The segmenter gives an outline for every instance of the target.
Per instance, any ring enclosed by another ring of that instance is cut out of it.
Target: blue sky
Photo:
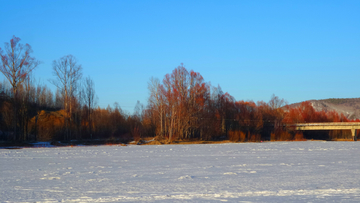
[[[1,1],[0,14],[0,48],[14,36],[21,37],[23,43],[29,43],[33,49],[33,56],[43,62],[33,73],[35,79],[56,90],[47,80],[54,77],[52,73],[52,61],[69,54],[74,55],[82,66],[84,77],[90,76],[94,80],[100,106],[104,108],[117,102],[123,110],[132,113],[137,100],[146,105],[148,96],[147,83],[152,76],[162,80],[165,74],[170,73],[182,62],[188,70],[200,72],[204,79],[214,86],[220,85],[224,92],[228,92],[238,100],[268,101],[273,93],[291,103],[312,99],[343,98],[360,97],[358,77],[360,73],[360,1],[170,1],[13,1]],[[4,76],[0,75],[0,80],[4,81]]]

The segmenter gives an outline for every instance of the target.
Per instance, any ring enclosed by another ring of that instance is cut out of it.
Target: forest
[[[95,90],[95,83],[90,77],[82,78],[82,66],[77,61],[75,56],[67,55],[53,61],[52,65],[54,77],[49,79],[50,83],[56,87],[56,92],[52,92],[50,88],[43,84],[37,84],[32,72],[42,63],[33,56],[30,44],[20,44],[20,38],[14,36],[0,51],[0,70],[6,79],[0,83],[0,140],[12,142],[49,141],[68,142],[72,140],[101,140],[111,143],[127,142],[151,137],[171,143],[176,140],[230,140],[236,142],[285,141],[314,139],[329,140],[347,139],[351,132],[343,131],[324,131],[298,132],[290,128],[286,128],[286,124],[305,122],[351,122],[359,120],[349,120],[343,115],[335,112],[315,111],[310,102],[304,102],[298,107],[289,107],[285,100],[273,95],[268,102],[238,101],[228,93],[224,93],[220,86],[215,87],[206,82],[200,73],[185,68],[182,64],[164,76],[162,80],[151,78],[148,83],[149,98],[146,107],[138,101],[133,114],[125,113],[116,102],[113,107],[101,108],[97,105],[97,98]]]

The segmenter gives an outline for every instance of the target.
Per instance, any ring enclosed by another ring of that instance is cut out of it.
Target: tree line
[[[350,132],[344,131],[327,131],[299,132],[286,127],[286,124],[310,122],[341,122],[360,121],[358,120],[349,120],[345,116],[334,111],[327,112],[323,111],[317,112],[312,106],[310,102],[304,102],[298,107],[290,107],[285,100],[273,95],[268,102],[260,101],[256,103],[252,101],[237,101],[228,93],[223,93],[220,86],[216,87],[211,86],[210,83],[206,83],[200,73],[189,71],[182,65],[181,65],[165,76],[162,81],[152,78],[149,83],[149,89],[150,95],[147,108],[144,111],[142,122],[144,128],[153,133],[153,136],[159,136],[169,140],[178,139],[198,139],[205,140],[228,139],[236,141],[287,140],[322,139],[333,139],[346,138],[350,136]]]
[[[162,81],[156,78],[151,78],[148,84],[149,98],[146,107],[138,102],[132,115],[123,112],[117,102],[112,107],[102,108],[98,107],[94,81],[89,77],[82,79],[82,67],[74,56],[68,55],[53,61],[52,67],[54,76],[48,81],[57,88],[55,94],[46,85],[37,84],[31,72],[42,63],[33,57],[31,46],[20,44],[20,39],[14,36],[9,43],[5,43],[4,50],[0,49],[0,70],[6,78],[0,85],[0,139],[17,141],[52,140],[68,141],[73,140],[90,140],[103,139],[126,142],[133,139],[138,140],[144,137],[154,137],[170,142],[176,140],[220,140],[229,139],[233,141],[288,140],[319,139],[331,139],[344,138],[350,134],[344,131],[318,132],[298,132],[285,128],[285,124],[301,122],[351,122],[344,115],[334,112],[316,112],[309,102],[304,102],[298,107],[292,108],[286,105],[285,100],[273,95],[269,102],[237,101],[228,93],[224,93],[220,86],[214,87],[202,77],[200,73],[193,71],[188,71],[182,63],[170,73],[165,75]]]
[[[43,140],[60,140],[64,141],[84,139],[101,139],[114,137],[126,139],[131,139],[131,129],[137,121],[135,116],[125,114],[117,103],[104,109],[98,107],[94,81],[89,77],[82,79],[82,67],[73,55],[67,55],[53,61],[52,67],[54,76],[48,81],[56,87],[55,95],[46,85],[36,84],[31,72],[42,63],[33,57],[31,46],[27,44],[24,45],[20,43],[20,38],[13,36],[9,43],[5,43],[4,50],[0,49],[0,70],[7,79],[0,83],[0,140],[24,141]]]

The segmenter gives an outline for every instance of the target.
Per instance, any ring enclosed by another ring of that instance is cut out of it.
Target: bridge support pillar
[[[357,141],[357,139],[356,135],[357,129],[351,129],[351,130],[353,141]]]

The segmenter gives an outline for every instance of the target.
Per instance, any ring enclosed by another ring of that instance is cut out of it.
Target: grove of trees
[[[82,67],[74,56],[68,55],[53,61],[53,69],[54,77],[48,80],[57,88],[55,94],[45,85],[37,83],[31,73],[41,62],[32,57],[32,50],[29,44],[24,45],[20,44],[20,39],[14,36],[9,43],[5,43],[4,52],[0,47],[0,70],[7,80],[0,82],[0,140],[17,141],[55,140],[59,141],[82,140],[106,140],[110,142],[124,142],[145,137],[153,137],[170,142],[177,140],[222,140],[229,139],[233,141],[290,140],[317,139],[331,139],[346,138],[350,133],[345,131],[299,132],[286,128],[286,124],[305,122],[352,122],[343,115],[333,112],[316,112],[309,102],[304,102],[298,107],[288,107],[285,100],[273,95],[269,102],[237,101],[228,93],[224,93],[220,86],[215,87],[206,82],[199,72],[187,70],[182,63],[170,73],[165,75],[163,79],[151,78],[148,84],[149,95],[148,104],[144,107],[139,101],[132,115],[123,112],[120,106],[116,102],[112,107],[102,108],[98,107],[94,81],[89,77],[82,79]]]

